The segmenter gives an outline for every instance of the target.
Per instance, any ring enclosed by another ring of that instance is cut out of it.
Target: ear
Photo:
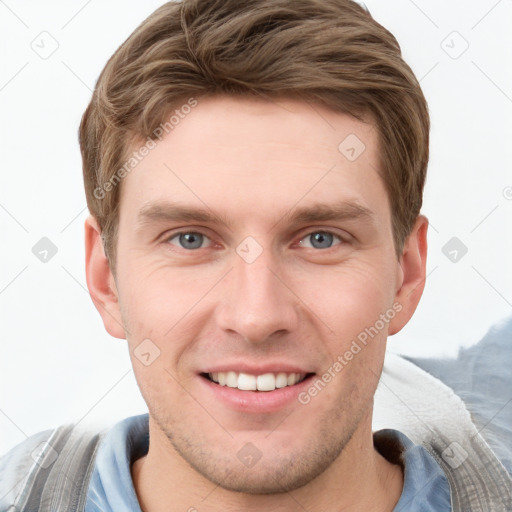
[[[395,302],[399,303],[401,308],[390,322],[388,334],[392,335],[397,333],[405,326],[412,316],[420,300],[424,289],[426,276],[427,240],[428,219],[424,215],[419,215],[411,232],[404,244],[404,248],[399,261],[399,269],[397,281],[397,289],[395,297]]]
[[[102,317],[105,328],[109,334],[116,338],[125,339],[126,335],[122,320],[121,312],[118,297],[118,293],[113,275],[107,258],[105,254],[101,237],[101,231],[97,222],[93,216],[89,216],[85,222],[86,271],[87,286],[91,297],[96,308]]]

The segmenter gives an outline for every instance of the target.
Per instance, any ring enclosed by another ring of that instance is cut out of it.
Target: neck
[[[210,512],[243,510],[248,512],[259,511],[263,509],[278,512],[291,512],[301,508],[310,511],[379,512],[392,511],[400,496],[403,486],[403,475],[400,467],[389,462],[374,449],[370,414],[362,422],[339,456],[328,469],[307,484],[293,491],[280,494],[262,495],[232,492],[214,484],[193,469],[175,450],[165,435],[154,422],[150,420],[150,447],[147,455],[132,464],[132,476],[135,489],[143,512],[167,512],[171,503],[174,510]]]

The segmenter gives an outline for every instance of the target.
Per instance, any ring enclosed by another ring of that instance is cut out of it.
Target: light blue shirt
[[[85,512],[141,512],[131,477],[131,463],[147,453],[149,447],[148,414],[126,418],[118,423],[108,432],[98,451],[95,468],[90,482]],[[451,512],[449,484],[441,468],[425,448],[413,443],[403,433],[390,429],[378,431],[375,436],[377,450],[383,444],[396,447],[393,459],[401,456],[404,466],[404,483],[403,492],[393,512]]]

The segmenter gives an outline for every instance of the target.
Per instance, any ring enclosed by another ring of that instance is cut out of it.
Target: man
[[[359,5],[347,0],[258,0],[254,2],[185,0],[163,5],[136,30],[106,64],[80,126],[85,188],[91,214],[86,223],[86,268],[88,289],[109,333],[128,342],[133,369],[150,414],[124,420],[108,432],[92,433],[68,427],[34,436],[5,456],[1,466],[3,510],[169,511],[264,510],[284,511],[511,510],[510,476],[476,428],[462,402],[446,386],[404,359],[389,357],[381,384],[387,336],[400,331],[413,315],[424,289],[428,221],[420,212],[428,155],[429,120],[427,105],[416,78],[401,57],[398,42]],[[27,456],[43,439],[48,445],[35,463]]]

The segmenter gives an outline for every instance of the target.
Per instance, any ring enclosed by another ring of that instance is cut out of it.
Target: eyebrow
[[[314,222],[337,221],[362,221],[363,223],[374,224],[375,215],[373,211],[366,207],[353,201],[350,201],[332,205],[318,204],[306,207],[294,208],[277,223],[285,221],[293,225],[300,224],[304,224]]]
[[[142,207],[137,217],[137,224],[139,229],[143,228],[148,224],[155,222],[196,222],[216,224],[224,224],[229,227],[227,220],[220,217],[207,208],[202,208],[190,207],[168,202],[158,202],[156,203],[149,203]]]
[[[294,207],[289,212],[282,216],[273,224],[272,229],[279,223],[286,222],[293,226],[315,222],[336,221],[358,221],[368,224],[374,224],[375,218],[374,212],[368,208],[352,201],[332,205],[316,204],[306,207]],[[149,224],[156,222],[193,222],[215,224],[223,224],[231,230],[234,225],[227,219],[214,213],[209,208],[193,207],[167,202],[157,202],[149,203],[142,207],[137,217],[137,230],[141,230]]]

